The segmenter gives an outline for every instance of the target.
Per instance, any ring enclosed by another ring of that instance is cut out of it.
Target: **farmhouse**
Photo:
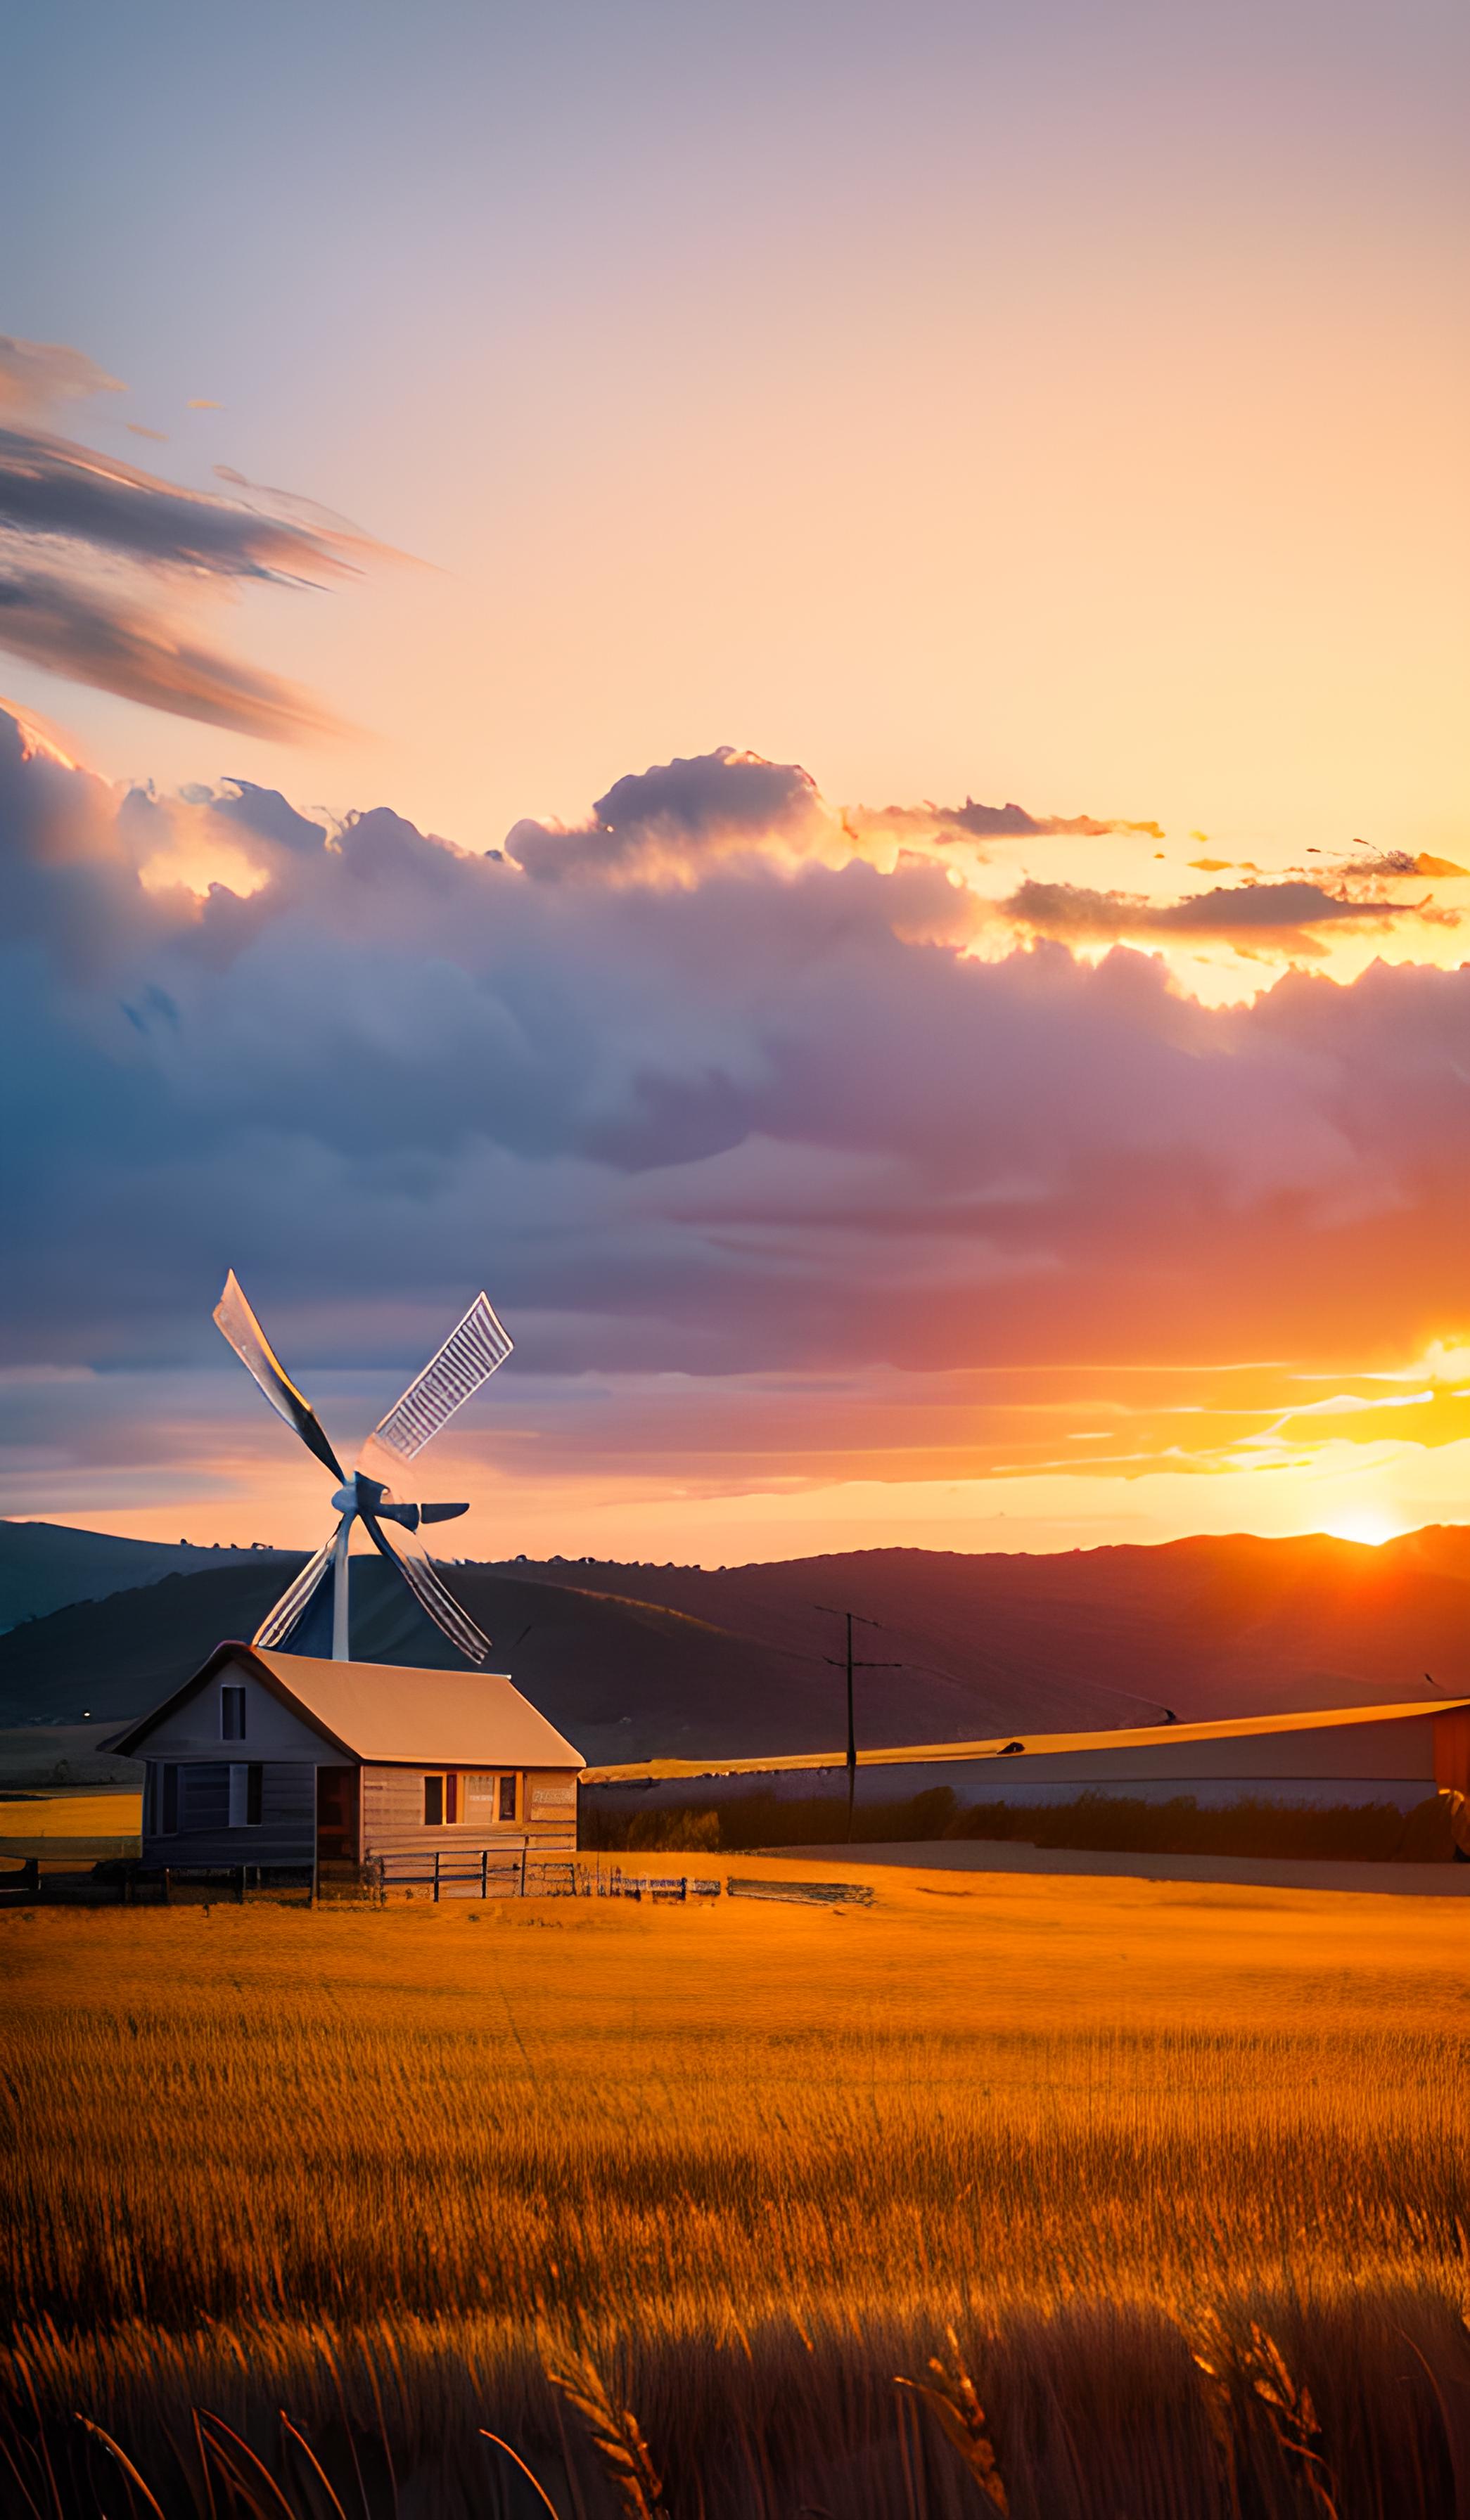
[[[119,1752],[146,1762],[142,1857],[146,1866],[288,1866],[350,1863],[450,1850],[458,1857],[571,1854],[575,1849],[579,1755],[502,1675],[319,1659],[226,1642],[171,1698],[117,1739]]]

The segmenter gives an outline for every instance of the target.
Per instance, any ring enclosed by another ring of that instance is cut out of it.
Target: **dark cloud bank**
[[[514,1322],[524,1363],[551,1372],[625,1366],[681,1372],[1294,1355],[1393,1350],[1463,1319],[1470,1145],[1470,970],[1376,967],[1350,988],[1292,972],[1249,1007],[1212,1012],[1171,989],[1158,961],[1122,947],[1090,968],[1056,941],[1021,939],[997,961],[965,955],[987,911],[936,862],[828,864],[796,843],[832,826],[804,774],[732,753],[672,764],[613,786],[580,832],[518,826],[511,854],[462,855],[381,808],[330,835],[276,795],[236,783],[213,804],[118,795],[0,724],[8,1342],[11,1363],[213,1361],[207,1309],[227,1265],[236,1265],[294,1357],[409,1362],[482,1280]],[[244,845],[266,878],[250,897],[146,889],[136,870],[180,837]]]

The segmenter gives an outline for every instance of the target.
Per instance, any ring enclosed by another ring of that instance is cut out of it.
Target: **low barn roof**
[[[1442,1717],[1470,1707],[1470,1699],[1439,1697],[1431,1700],[1397,1701],[1366,1706],[1297,1711],[1259,1716],[1088,1732],[997,1735],[988,1738],[857,1750],[857,1765],[864,1767],[941,1764],[1013,1757],[1019,1752],[1047,1755],[1232,1740],[1237,1738],[1376,1725],[1426,1717]],[[724,1759],[663,1759],[585,1770],[585,1782],[640,1781],[730,1775],[826,1770],[846,1764],[843,1749],[822,1752]]]
[[[340,1748],[364,1762],[435,1767],[583,1768],[581,1756],[503,1675],[322,1659],[230,1642],[221,1644],[184,1687],[115,1742],[118,1753],[133,1756],[161,1717],[231,1662],[240,1665],[299,1710]]]

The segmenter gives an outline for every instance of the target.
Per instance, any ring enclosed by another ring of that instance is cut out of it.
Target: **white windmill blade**
[[[443,1584],[421,1547],[405,1534],[405,1546],[390,1543],[382,1524],[370,1510],[362,1510],[361,1518],[371,1540],[383,1555],[397,1568],[422,1607],[443,1633],[472,1663],[483,1664],[490,1650],[490,1642]]]
[[[305,1565],[271,1609],[252,1640],[253,1646],[269,1648],[288,1635],[326,1572],[334,1554],[338,1535],[335,1531],[332,1537]]]
[[[231,1269],[212,1318],[276,1413],[297,1431],[308,1448],[341,1481],[345,1475],[331,1445],[310,1405],[279,1362]]]
[[[400,1462],[410,1462],[512,1353],[513,1343],[482,1290],[452,1333],[376,1427],[367,1441]]]

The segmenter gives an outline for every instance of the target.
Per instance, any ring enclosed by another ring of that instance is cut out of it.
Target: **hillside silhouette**
[[[842,1622],[823,1603],[881,1624],[856,1630],[856,1654],[904,1666],[858,1684],[870,1706],[873,1741],[1156,1721],[1166,1706],[1182,1720],[1429,1695],[1425,1673],[1450,1694],[1470,1693],[1470,1528],[1432,1527],[1376,1548],[1320,1535],[1277,1540],[1236,1535],[1039,1555],[883,1550],[712,1570],[584,1562],[537,1567],[538,1579],[657,1600],[804,1659],[842,1651]]]
[[[169,1574],[218,1569],[223,1564],[281,1562],[279,1554],[256,1549],[144,1541],[40,1522],[0,1520],[0,1632],[82,1598],[100,1599],[124,1589],[155,1583]]]
[[[843,1733],[842,1623],[823,1603],[882,1624],[856,1628],[856,1654],[896,1668],[857,1673],[858,1736],[865,1746],[1156,1721],[1166,1706],[1182,1720],[1428,1695],[1425,1673],[1448,1694],[1470,1694],[1470,1530],[1436,1527],[1375,1549],[1331,1539],[1209,1538],[1039,1556],[881,1550],[716,1570],[581,1561],[448,1566],[444,1578],[492,1640],[494,1662],[594,1761],[839,1748]],[[0,1639],[0,1723],[133,1717],[163,1696],[224,1637],[250,1637],[300,1557],[246,1558],[66,1607]],[[385,1566],[353,1559],[353,1652],[362,1659],[428,1663],[456,1659]]]

